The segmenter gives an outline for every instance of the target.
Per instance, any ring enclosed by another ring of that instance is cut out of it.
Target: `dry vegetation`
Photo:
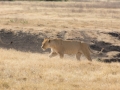
[[[74,30],[78,29],[79,30],[83,29],[92,30],[96,29],[107,30],[115,30],[119,29],[119,25],[120,21],[119,22],[120,16],[120,2],[38,2],[40,3],[32,2],[1,2],[0,9],[1,7],[0,14],[0,19],[1,17],[0,23],[2,27],[0,28],[6,28],[6,27],[10,28],[11,25],[12,28],[21,28],[19,29],[27,28],[31,28],[41,30],[69,30],[74,29]]]
[[[67,58],[63,60],[61,60],[57,57],[52,59],[50,59],[44,55],[41,55],[37,53],[25,53],[13,50],[0,49],[1,53],[0,64],[0,89],[3,90],[7,90],[5,89],[12,90],[16,89],[19,90],[40,90],[38,89],[45,90],[87,90],[85,89],[94,90],[101,90],[105,89],[112,90],[118,90],[120,89],[119,84],[120,86],[120,77],[119,79],[120,73],[120,64],[118,63],[113,63],[109,64],[97,62],[93,61],[94,62],[82,61],[80,62],[75,60],[75,59],[72,60]]]
[[[118,62],[112,63],[106,63],[95,61],[99,58],[95,55],[92,62],[87,61],[86,58],[82,57],[81,61],[77,61],[73,56],[67,56],[63,59],[59,59],[59,57],[52,58],[48,58],[48,53],[41,53],[40,48],[41,41],[46,35],[49,37],[60,37],[64,39],[72,39],[77,38],[87,42],[94,39],[100,43],[102,41],[106,43],[101,44],[101,47],[106,45],[107,44],[113,46],[114,44],[114,48],[119,48],[114,51],[113,48],[107,48],[108,46],[105,47],[104,55],[107,55],[107,58],[112,58],[115,54],[119,54],[120,38],[120,2],[116,0],[109,0],[110,2],[103,1],[97,2],[38,2],[25,2],[27,1],[22,2],[18,1],[14,2],[0,2],[0,36],[5,43],[8,43],[12,41],[12,45],[4,45],[0,42],[0,90],[120,90],[120,65]],[[99,57],[103,59],[103,56]],[[84,36],[88,35],[89,37]],[[119,59],[119,56],[116,58]]]

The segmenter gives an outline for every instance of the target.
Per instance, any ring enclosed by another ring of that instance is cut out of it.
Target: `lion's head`
[[[58,46],[59,44],[60,46],[59,40],[61,43],[61,39],[51,39],[45,38],[42,43],[41,49],[42,48],[44,50],[46,50],[48,48],[54,48]]]
[[[42,43],[42,45],[41,47],[44,51],[45,50],[50,47],[50,39],[47,39],[45,38]]]

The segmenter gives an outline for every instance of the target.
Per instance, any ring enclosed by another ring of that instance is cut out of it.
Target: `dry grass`
[[[62,60],[57,57],[52,59],[50,59],[44,55],[36,53],[25,53],[13,50],[0,49],[0,56],[1,54],[0,63],[0,89],[3,90],[7,89],[12,90],[16,89],[19,90],[48,90],[46,89],[52,90],[56,90],[54,89],[61,90],[87,90],[85,89],[94,90],[105,90],[103,89],[112,90],[118,90],[120,89],[119,85],[120,77],[120,64],[118,63],[114,63],[108,64],[92,61],[94,62],[90,62],[86,60],[81,60],[81,62],[78,61],[73,59],[64,59]]]
[[[27,52],[22,52],[10,49],[9,50],[0,48],[0,90],[120,90],[120,64],[116,62],[117,63],[112,63],[108,64],[95,61],[91,62],[87,61],[83,57],[81,61],[78,61],[74,58],[68,57],[61,60],[57,57],[51,59],[47,58],[48,54],[44,54]],[[19,30],[36,33],[41,32],[45,32],[45,34],[49,34],[53,35],[59,31],[67,31],[76,30],[80,31],[89,30],[87,34],[91,34],[90,33],[90,30],[98,30],[102,32],[119,31],[120,27],[120,3],[112,2],[27,2],[0,2],[0,28],[5,28],[10,29],[15,31]],[[108,42],[112,42],[112,44],[114,39],[109,36],[105,34],[99,34],[95,34],[91,35],[95,37],[99,40],[104,40]],[[72,33],[72,37],[79,34]],[[117,41],[119,39],[115,39]]]
[[[17,1],[19,2],[0,2],[0,21],[1,27],[8,28],[23,29],[23,26],[25,31],[26,27],[28,31],[31,27],[32,28],[35,30],[53,30],[57,31],[62,30],[69,30],[73,29],[76,30],[81,29],[98,30],[96,29],[105,30],[118,30],[120,27],[119,25],[120,21],[119,22],[120,14],[120,7],[119,2],[21,2]]]

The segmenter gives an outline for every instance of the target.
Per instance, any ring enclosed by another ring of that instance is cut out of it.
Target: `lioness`
[[[51,48],[51,52],[49,56],[49,57],[53,57],[57,55],[57,53],[60,57],[61,58],[65,57],[64,56],[64,54],[75,54],[78,61],[79,59],[80,61],[80,58],[82,54],[85,55],[86,58],[90,61],[92,61],[90,54],[91,51],[89,46],[87,45],[89,44],[78,42],[80,41],[71,41],[67,40],[65,41],[61,39],[44,39],[42,43],[41,49],[42,48],[44,50],[48,48]]]

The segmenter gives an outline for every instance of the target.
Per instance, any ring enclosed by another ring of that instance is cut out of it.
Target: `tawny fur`
[[[53,57],[57,55],[59,55],[61,59],[62,58],[64,57],[64,54],[72,54],[76,55],[76,59],[79,60],[80,60],[80,58],[82,54],[90,61],[92,61],[90,54],[91,51],[89,45],[87,43],[83,43],[78,41],[73,41],[67,40],[65,41],[61,39],[44,39],[44,42],[43,40],[41,48],[44,50],[48,48],[51,48],[51,52],[49,56],[49,57]]]

